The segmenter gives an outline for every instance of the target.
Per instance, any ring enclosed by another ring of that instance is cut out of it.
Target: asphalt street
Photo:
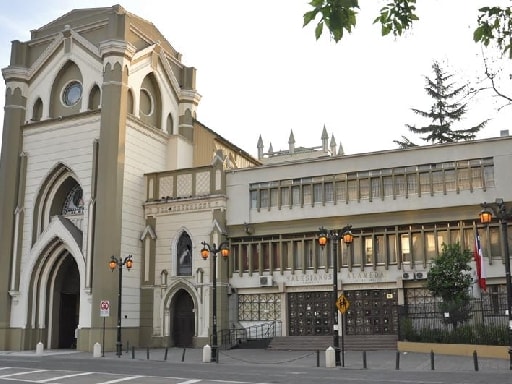
[[[344,352],[343,367],[326,368],[325,352],[281,351],[249,349],[219,350],[218,363],[203,362],[203,350],[170,348],[153,350],[142,349],[123,351],[122,357],[108,351],[103,357],[93,357],[92,353],[69,351],[45,351],[38,355],[34,351],[16,352],[0,352],[0,383],[101,384],[125,383],[132,384],[210,384],[214,383],[266,384],[277,383],[310,384],[320,380],[324,383],[370,383],[451,384],[512,383],[512,373],[507,359],[475,359],[471,357],[409,353],[399,353],[392,351]]]

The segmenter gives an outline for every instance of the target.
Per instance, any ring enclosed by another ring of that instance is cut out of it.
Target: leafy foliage
[[[428,95],[435,100],[429,111],[423,111],[418,109],[412,108],[413,112],[421,116],[430,120],[429,124],[418,128],[413,125],[406,124],[409,130],[415,134],[426,135],[421,139],[433,143],[443,143],[474,139],[476,135],[486,124],[487,120],[483,121],[475,126],[469,128],[456,130],[452,129],[455,122],[460,121],[467,111],[467,103],[453,100],[456,98],[463,100],[470,94],[467,84],[457,87],[452,83],[449,82],[453,75],[445,73],[438,63],[435,61],[432,67],[435,75],[433,80],[426,76],[426,85],[425,89]]]
[[[470,318],[470,301],[469,288],[472,283],[472,276],[467,272],[471,270],[469,263],[473,257],[468,249],[462,250],[459,243],[446,245],[443,242],[441,255],[435,259],[427,277],[427,289],[429,289],[434,297],[439,297],[443,300],[440,304],[440,310],[445,313],[449,313],[449,317],[445,317],[445,322],[453,325],[454,329],[459,324],[463,323]]]
[[[475,42],[480,42],[487,46],[493,41],[506,56],[508,50],[509,59],[512,59],[512,11],[510,7],[505,8],[493,7],[484,7],[479,9],[478,26],[472,35]]]
[[[315,35],[318,40],[323,32],[324,23],[332,37],[337,44],[344,35],[344,31],[350,33],[356,25],[356,11],[359,7],[357,0],[312,0],[309,4],[314,8],[304,14],[304,27],[321,15],[315,30]],[[509,58],[512,59],[512,14],[511,7],[484,7],[479,9],[478,26],[473,33],[473,41],[483,43],[486,47],[493,41],[503,54],[509,53]],[[398,36],[412,27],[413,22],[420,19],[415,13],[416,9],[416,0],[391,0],[387,5],[381,8],[379,16],[375,18],[374,23],[380,23],[382,36],[390,34]]]
[[[399,149],[405,149],[418,146],[418,145],[409,140],[407,137],[402,135],[400,140],[393,140],[393,142],[397,144],[399,147]]]

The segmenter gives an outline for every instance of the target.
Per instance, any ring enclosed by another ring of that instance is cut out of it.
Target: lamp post
[[[118,295],[117,318],[117,331],[116,352],[117,356],[121,358],[122,352],[121,325],[121,308],[122,286],[122,271],[124,265],[129,271],[133,266],[133,262],[132,255],[126,256],[123,261],[122,257],[119,257],[119,259],[112,255],[109,263],[109,267],[112,271],[117,267],[119,272],[118,283]]]
[[[481,204],[482,209],[479,215],[482,224],[489,224],[492,220],[494,213],[500,221],[504,248],[505,276],[506,281],[507,299],[508,326],[509,344],[509,369],[512,370],[512,288],[510,262],[510,254],[508,240],[508,220],[512,219],[512,210],[507,212],[507,209],[502,198],[497,198],[494,203],[495,209],[486,203]]]
[[[206,242],[202,242],[203,247],[201,250],[201,255],[204,260],[207,260],[210,254],[211,254],[213,258],[212,275],[213,280],[212,291],[212,309],[213,313],[212,318],[212,337],[211,358],[210,362],[218,362],[218,357],[217,353],[218,348],[217,335],[217,297],[216,290],[217,286],[216,269],[216,265],[217,253],[221,252],[221,255],[225,258],[229,256],[229,250],[227,242],[222,242],[218,248],[214,242],[212,246]]]
[[[328,230],[323,227],[319,228],[320,231],[318,239],[319,244],[323,249],[328,242],[329,239],[333,240],[333,294],[332,303],[333,307],[332,311],[333,317],[333,347],[335,351],[335,366],[341,366],[339,342],[338,319],[338,309],[336,305],[338,290],[338,280],[337,276],[338,270],[338,243],[341,238],[348,246],[353,240],[353,236],[351,232],[351,225],[347,225],[339,231],[335,230]]]

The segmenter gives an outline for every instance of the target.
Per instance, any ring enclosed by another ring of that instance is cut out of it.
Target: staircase
[[[266,349],[273,350],[294,350],[303,351],[326,350],[329,346],[333,346],[333,336],[287,336],[283,337],[274,337]],[[397,335],[345,335],[343,341],[345,351],[361,351],[384,350],[397,350]],[[339,347],[342,348],[342,338],[339,336]]]

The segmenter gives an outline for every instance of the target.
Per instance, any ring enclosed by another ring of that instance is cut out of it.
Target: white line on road
[[[92,374],[94,372],[81,372],[83,373],[78,373],[60,376],[50,378],[41,380],[33,381],[35,383],[46,383],[51,381],[55,381],[61,379],[75,377],[80,376],[84,376]]]
[[[113,384],[125,381],[127,381],[139,378],[145,376],[137,375],[136,376],[132,376],[124,377],[119,379],[107,381],[106,382],[98,383],[96,384]]]

